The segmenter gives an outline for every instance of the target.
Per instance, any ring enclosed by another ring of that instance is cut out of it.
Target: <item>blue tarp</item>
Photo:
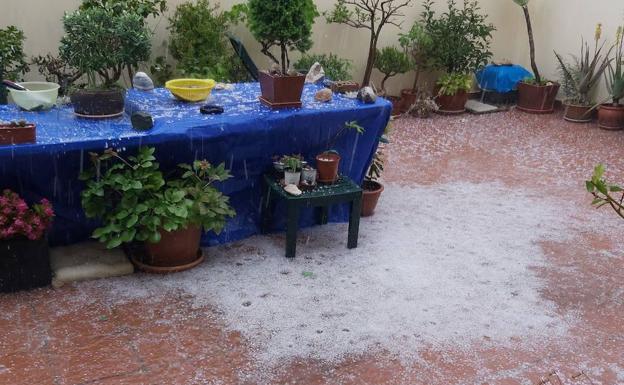
[[[221,115],[200,115],[199,104],[188,104],[177,101],[163,88],[150,92],[128,91],[126,105],[127,112],[138,110],[149,112],[155,119],[155,128],[146,132],[138,132],[132,129],[128,116],[106,120],[88,120],[75,117],[70,107],[55,108],[46,112],[24,112],[13,106],[0,106],[0,121],[23,119],[37,124],[37,144],[0,146],[0,189],[12,188],[30,201],[48,197],[52,202],[57,214],[50,236],[51,244],[69,244],[88,239],[97,223],[86,219],[81,208],[80,193],[83,186],[78,179],[80,171],[90,166],[89,152],[100,152],[109,147],[131,152],[141,145],[156,146],[156,155],[164,170],[174,169],[178,163],[205,158],[214,163],[225,162],[234,177],[218,187],[229,196],[237,213],[220,236],[204,234],[203,244],[208,245],[233,241],[258,233],[261,202],[261,177],[272,165],[272,156],[300,152],[309,162],[325,148],[330,138],[348,121],[357,120],[367,131],[361,136],[352,131],[341,137],[335,146],[342,155],[341,172],[358,181],[362,180],[390,115],[391,104],[382,98],[369,106],[336,94],[332,102],[325,104],[313,101],[317,86],[305,86],[302,109],[271,110],[258,103],[259,83],[236,84],[234,91],[214,91],[210,102],[224,106],[226,112]],[[331,214],[331,221],[343,221],[347,219],[346,207],[336,207]],[[303,217],[302,225],[312,224],[312,214]]]
[[[516,90],[518,82],[532,76],[532,74],[520,65],[500,66],[489,64],[484,69],[477,71],[476,76],[477,80],[481,89],[488,91],[493,91],[503,93],[510,92]]]

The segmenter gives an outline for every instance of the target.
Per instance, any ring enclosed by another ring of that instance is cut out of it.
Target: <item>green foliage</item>
[[[440,77],[436,83],[440,88],[438,94],[443,95],[449,96],[456,95],[458,92],[463,91],[467,92],[472,88],[473,80],[471,73],[467,75],[459,73],[452,73],[450,74],[446,74]]]
[[[375,62],[375,66],[380,72],[384,74],[384,77],[381,83],[381,88],[385,93],[385,83],[389,78],[409,71],[412,67],[412,62],[406,53],[393,46],[389,46],[377,51]]]
[[[124,67],[137,68],[139,63],[149,59],[151,51],[151,34],[144,24],[144,20],[141,15],[126,12],[116,15],[111,9],[95,7],[66,14],[63,19],[65,33],[61,40],[60,51],[60,58],[69,65],[78,69],[87,76],[89,88],[94,88],[100,86],[107,88],[113,87],[120,79]]]
[[[586,181],[586,188],[594,197],[592,203],[597,209],[608,204],[620,217],[624,218],[624,208],[623,204],[624,200],[624,189],[618,185],[610,184],[604,177],[605,167],[601,163],[595,167],[591,180]],[[622,196],[618,199],[613,197],[612,193],[622,193]]]
[[[418,86],[419,74],[422,69],[428,68],[430,64],[427,52],[431,49],[432,41],[430,36],[423,26],[419,22],[415,22],[408,33],[404,34],[399,34],[399,42],[404,51],[411,57],[413,69],[416,71],[416,75],[412,89],[416,93]]]
[[[232,217],[236,214],[229,205],[229,199],[211,185],[215,182],[225,180],[231,177],[222,164],[216,168],[206,161],[195,161],[193,165],[183,164],[179,165],[180,175],[170,179],[165,179],[154,156],[155,148],[141,147],[136,156],[131,156],[126,159],[113,150],[107,150],[101,155],[91,154],[94,168],[82,173],[80,179],[87,182],[82,194],[82,205],[88,218],[100,218],[103,225],[94,231],[93,237],[106,244],[109,249],[135,241],[147,241],[155,243],[160,240],[160,231],[164,230],[169,232],[184,228],[191,224],[200,226],[206,231],[220,232],[224,227],[227,217]]]
[[[263,53],[281,66],[282,73],[286,73],[290,65],[290,61],[288,51],[296,50],[302,52],[308,51],[313,45],[311,38],[313,24],[315,19],[319,14],[313,0],[248,0],[247,20],[250,31],[261,45]],[[270,51],[274,47],[278,47],[281,55],[279,59]]]
[[[522,7],[524,7],[528,6],[529,0],[513,0],[516,4]]]
[[[157,17],[167,10],[167,0],[83,0],[83,1],[79,9],[84,10],[95,8],[107,8],[113,11],[114,15],[120,15],[127,12],[137,14],[143,17],[144,19],[150,16]]]
[[[235,12],[221,12],[218,5],[212,5],[209,0],[199,0],[181,4],[177,6],[173,15],[169,20],[170,40],[169,48],[172,55],[177,61],[177,71],[185,77],[206,78],[212,78],[219,81],[232,82],[247,80],[247,74],[240,60],[230,46],[225,34],[233,23],[239,19]]]
[[[0,29],[0,78],[3,79],[18,80],[19,77],[29,71],[28,65],[25,59],[25,55],[23,49],[23,43],[25,39],[23,31],[20,30],[14,26],[9,26],[4,29]]]
[[[481,14],[481,10],[476,0],[464,0],[461,8],[456,6],[456,0],[447,0],[447,10],[438,16],[433,9],[434,4],[433,0],[427,0],[424,5],[424,10],[420,17],[424,29],[431,39],[431,43],[426,50],[426,56],[430,59],[433,66],[448,73],[470,73],[487,64],[492,54],[489,49],[492,32],[496,29],[491,23],[487,23],[487,15]]]
[[[622,98],[624,98],[624,27],[620,26],[617,31],[615,49],[615,59],[610,63],[607,71],[606,82],[607,88],[611,96],[614,105],[619,105]]]
[[[295,67],[297,69],[309,69],[313,64],[317,62],[321,64],[325,72],[325,75],[330,79],[336,81],[343,81],[350,80],[351,76],[350,72],[352,68],[352,64],[351,60],[341,58],[331,52],[329,55],[323,54],[305,54],[296,62]]]
[[[79,69],[72,67],[60,57],[56,57],[48,53],[46,56],[41,55],[32,58],[33,64],[37,65],[39,73],[49,82],[53,82],[60,85],[59,93],[62,95],[68,95],[75,86],[75,83],[81,78],[82,73]]]
[[[150,67],[150,72],[154,81],[156,86],[162,87],[169,80],[173,79],[174,73],[172,66],[167,62],[166,57],[162,56],[157,56],[154,60]]]
[[[302,167],[303,167],[301,155],[286,155],[288,156],[283,156],[280,160],[284,167],[284,170],[290,172],[296,172],[301,171]]]
[[[327,147],[327,152],[332,152],[337,153],[334,147],[338,139],[348,131],[353,130],[360,135],[365,132],[365,128],[361,126],[358,121],[349,121],[345,122],[341,128],[329,141]]]

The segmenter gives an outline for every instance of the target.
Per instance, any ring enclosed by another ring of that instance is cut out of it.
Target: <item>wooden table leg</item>
[[[359,231],[359,226],[361,214],[362,204],[362,195],[359,193],[358,197],[353,200],[351,204],[349,224],[348,235],[348,248],[350,249],[357,248],[358,243]]]
[[[299,217],[299,207],[295,204],[289,202],[288,206],[287,223],[286,246],[286,258],[295,258],[296,254],[296,248],[298,227]]]

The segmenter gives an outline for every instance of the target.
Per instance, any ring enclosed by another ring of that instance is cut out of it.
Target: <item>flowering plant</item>
[[[42,238],[49,227],[54,215],[51,203],[45,198],[41,200],[39,204],[35,204],[29,208],[28,204],[16,193],[10,190],[5,189],[0,197],[0,240],[2,240],[25,237],[30,240],[37,240]]]

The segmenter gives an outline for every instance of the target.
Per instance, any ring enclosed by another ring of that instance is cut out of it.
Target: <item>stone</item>
[[[284,189],[287,193],[294,196],[298,196],[302,195],[302,192],[297,186],[293,184],[290,184],[286,186],[285,185]]]
[[[367,86],[368,87],[363,87],[358,93],[357,98],[362,102],[368,104],[372,104],[376,102],[377,96],[373,89],[372,88]]]
[[[330,102],[333,98],[333,93],[331,89],[326,88],[319,90],[315,95],[315,100],[321,102]]]
[[[207,104],[201,107],[200,108],[200,112],[203,114],[221,114],[224,112],[224,108],[220,106],[216,105]]]
[[[135,112],[131,115],[131,122],[134,129],[139,131],[148,130],[152,128],[154,124],[153,118],[150,114],[146,112],[139,111]]]
[[[311,67],[306,76],[306,78],[305,82],[308,83],[316,83],[321,81],[324,80],[325,76],[325,72],[323,68],[320,63],[316,62],[311,66]]]
[[[154,89],[154,84],[152,80],[146,73],[142,72],[138,72],[134,75],[133,80],[133,87],[138,90],[145,91],[150,91]]]

